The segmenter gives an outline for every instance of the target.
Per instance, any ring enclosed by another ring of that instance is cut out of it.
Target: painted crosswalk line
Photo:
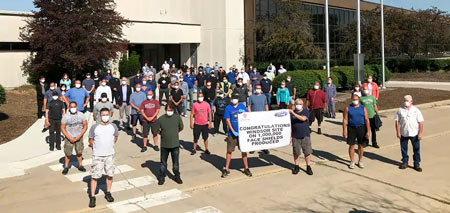
[[[51,170],[56,171],[62,171],[63,169],[63,164],[59,163],[60,164],[50,165],[49,167]],[[83,166],[87,167],[85,166],[92,164],[92,159],[86,159],[81,162],[83,162]],[[71,166],[71,168],[74,168],[78,166],[78,162],[73,162],[69,163],[69,166]]]
[[[204,207],[197,209],[187,212],[185,213],[224,213],[218,209],[211,206],[207,206],[205,207]]]
[[[70,181],[74,182],[83,181],[84,178],[89,178],[90,174],[88,170],[87,172],[81,172],[73,174],[68,175],[64,176],[70,180]],[[122,172],[122,173],[131,171],[135,170],[135,169],[125,164],[123,165],[116,166],[116,168],[114,172],[114,174],[118,174]],[[74,169],[76,169],[75,167]]]
[[[108,208],[115,212],[119,212],[124,213],[136,211],[144,209],[169,203],[180,200],[185,199],[191,197],[188,194],[176,189],[171,189],[173,190],[169,190],[140,197],[135,198],[107,205]]]
[[[127,190],[137,187],[141,187],[149,185],[156,183],[156,179],[150,176],[142,176],[144,177],[140,177],[127,180],[124,180],[113,182],[111,189],[111,193]],[[106,184],[103,184],[98,186],[99,189],[105,189],[106,191]],[[101,190],[99,190],[99,195],[105,193]],[[87,192],[87,187],[83,189]]]

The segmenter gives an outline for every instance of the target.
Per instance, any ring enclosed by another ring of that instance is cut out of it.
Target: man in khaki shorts
[[[65,175],[68,173],[69,169],[68,165],[70,160],[70,157],[74,148],[77,156],[78,164],[78,170],[82,172],[86,171],[82,164],[82,154],[84,147],[82,139],[83,139],[83,136],[87,129],[87,121],[85,115],[77,110],[77,103],[72,101],[69,105],[69,112],[64,115],[61,122],[61,130],[65,138],[64,148],[65,158],[64,168],[61,174]]]
[[[115,201],[111,194],[111,189],[115,167],[114,164],[114,156],[115,152],[114,147],[119,135],[118,128],[116,125],[110,122],[110,111],[107,107],[100,110],[100,122],[92,126],[89,133],[89,144],[93,149],[93,158],[91,169],[91,180],[90,184],[91,186],[89,207],[94,208],[96,205],[96,201],[95,194],[97,186],[97,180],[102,177],[104,172],[107,176],[106,181],[106,186],[105,199],[109,202]]]
[[[295,101],[295,109],[290,109],[291,118],[292,140],[294,160],[295,166],[292,173],[297,175],[300,169],[299,164],[299,156],[301,155],[301,151],[303,150],[307,167],[306,172],[309,175],[313,175],[313,173],[310,164],[310,160],[312,152],[312,148],[310,136],[309,121],[309,111],[303,107],[303,102],[300,98]]]

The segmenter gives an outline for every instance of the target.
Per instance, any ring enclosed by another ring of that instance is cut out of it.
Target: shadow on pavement
[[[328,152],[320,150],[316,150],[314,149],[312,153],[312,155],[320,159],[321,160],[326,160],[336,162],[345,165],[349,165],[350,161],[348,160],[346,160],[340,157]]]
[[[142,164],[141,163],[141,167],[144,168],[148,168],[157,179],[160,177],[160,169],[161,163],[155,161],[149,160]],[[167,177],[173,180],[174,179],[174,175],[169,171],[169,165],[168,168],[166,171],[166,173]],[[168,160],[168,166],[170,161],[171,164],[171,160]]]
[[[393,165],[397,167],[400,165],[400,161],[396,161],[374,153],[373,152],[369,152],[365,151],[364,153],[364,157],[369,159],[381,161],[381,162]]]
[[[323,120],[326,122],[341,126],[342,126],[342,121],[330,120]]]
[[[208,155],[204,153],[201,153],[199,158],[209,163],[214,166],[217,170],[221,172],[223,169],[225,165],[225,158],[217,155],[213,154]],[[259,159],[259,157],[251,157],[251,154],[248,154],[248,163],[250,170],[251,168],[267,166],[273,165]],[[237,170],[243,173],[244,171],[244,166],[241,157],[240,153],[238,158],[232,158],[230,162],[230,166],[229,169],[232,170]]]
[[[106,193],[107,191],[106,181],[106,177],[104,174],[101,178],[97,179],[97,187],[95,191],[96,196],[98,194],[100,190],[104,192],[102,193]],[[90,174],[89,176],[85,176],[83,179],[83,182],[85,182],[87,186],[87,190],[86,192],[89,196],[90,194],[91,188],[90,183],[91,179]]]

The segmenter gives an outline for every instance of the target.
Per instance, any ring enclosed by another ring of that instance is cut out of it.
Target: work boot
[[[183,184],[183,182],[180,176],[175,176],[174,181],[175,179],[175,182],[179,184]]]
[[[295,166],[292,171],[292,175],[293,174],[295,175],[299,173],[300,169],[299,165],[295,165]]]
[[[318,129],[317,133],[320,134],[322,134],[321,129],[322,128],[318,128]]]
[[[106,192],[105,195],[105,199],[109,202],[114,202],[114,198],[112,196],[110,192]]]
[[[64,167],[63,171],[62,172],[63,175],[66,175],[68,173],[69,169],[68,167]]]
[[[86,172],[86,171],[85,167],[81,165],[81,166],[78,167],[78,170],[82,172]]]
[[[57,144],[56,147],[57,150],[61,150],[61,145],[59,144]]]
[[[408,164],[406,163],[402,163],[399,167],[399,169],[404,169],[408,168]]]
[[[142,146],[141,152],[143,152],[147,151],[147,147],[145,145],[143,148]]]
[[[89,206],[91,208],[97,207],[96,206],[96,198],[94,197],[90,197]]]
[[[414,166],[414,170],[416,170],[418,172],[422,172],[422,167],[421,169],[420,165],[416,165]]]
[[[224,178],[230,174],[230,171],[225,169],[223,169],[221,177]]]
[[[248,177],[252,177],[252,174],[249,169],[245,169],[244,172],[244,174],[248,176]]]
[[[308,165],[307,168],[306,173],[309,175],[313,175],[313,172],[311,166]]]
[[[380,148],[378,144],[376,142],[371,144],[374,144],[372,145],[373,147],[378,149],[379,148]]]

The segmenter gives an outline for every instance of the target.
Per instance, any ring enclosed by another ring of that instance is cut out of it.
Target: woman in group
[[[63,86],[61,85],[66,85],[66,90],[69,90],[70,89],[71,81],[69,78],[67,73],[65,73],[64,72],[63,77],[60,81],[60,85]]]
[[[279,87],[276,94],[277,105],[278,104],[280,109],[286,109],[290,102],[290,94],[288,88],[286,88],[286,83],[283,79],[280,89]]]

